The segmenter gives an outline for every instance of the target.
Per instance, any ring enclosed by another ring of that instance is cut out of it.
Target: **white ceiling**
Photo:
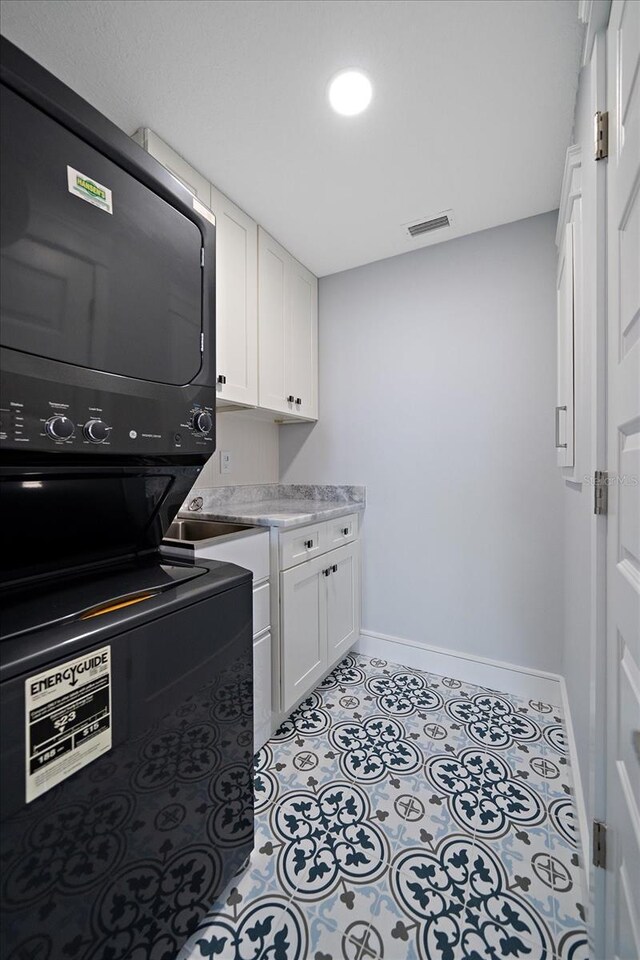
[[[2,32],[130,133],[143,124],[154,130],[267,229],[316,274],[325,275],[431,243],[551,210],[558,205],[565,152],[570,140],[581,40],[575,0],[170,0],[2,0]],[[326,84],[336,71],[353,66],[365,69],[374,83],[374,98],[368,111],[356,118],[339,117],[327,106]],[[405,241],[400,225],[448,209],[454,210],[454,228],[421,241]]]

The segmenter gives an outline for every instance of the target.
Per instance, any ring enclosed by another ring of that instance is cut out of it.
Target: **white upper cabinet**
[[[567,149],[556,238],[558,253],[558,264],[556,288],[557,320],[557,395],[555,413],[555,434],[556,462],[566,480],[580,481],[585,471],[583,433],[588,426],[580,419],[585,407],[584,365],[582,359],[588,347],[585,331],[584,303],[583,290],[585,280],[582,261],[582,167],[580,146],[574,145]]]
[[[258,232],[258,305],[259,327],[259,403],[261,407],[285,413],[290,412],[291,404],[286,398],[291,392],[286,390],[285,361],[287,313],[286,306],[286,278],[289,253],[260,228]]]
[[[296,414],[306,418],[317,419],[318,414],[317,393],[318,374],[317,369],[318,296],[317,279],[304,266],[291,257],[289,263],[289,306],[286,329],[285,378],[294,398],[294,407]]]
[[[559,252],[559,258],[557,282],[557,402],[555,410],[555,442],[558,467],[573,467],[574,463],[574,243],[573,222],[565,225],[564,237]]]
[[[158,160],[204,204],[212,210],[216,219],[216,336],[217,398],[219,403],[262,409],[282,422],[318,419],[317,331],[318,323],[317,278],[197,171],[179,154],[148,128],[140,128],[132,138]]]
[[[219,399],[249,406],[256,406],[258,402],[258,377],[257,276],[257,224],[215,188],[211,185],[210,206],[216,217],[216,307],[217,395]]]
[[[200,174],[179,154],[149,128],[139,128],[131,138],[157,160],[192,193],[203,203],[208,206],[210,201],[210,183]]]
[[[317,380],[317,279],[260,227],[258,233],[258,313],[259,335],[259,406],[285,414],[287,418],[318,419]]]

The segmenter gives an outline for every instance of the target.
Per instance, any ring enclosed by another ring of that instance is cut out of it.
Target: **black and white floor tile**
[[[282,726],[255,759],[256,844],[249,868],[232,882],[180,954],[179,960],[379,960],[588,960],[582,883],[571,776],[560,707],[520,698],[359,655],[348,656]]]

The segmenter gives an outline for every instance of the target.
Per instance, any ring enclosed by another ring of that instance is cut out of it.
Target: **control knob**
[[[45,425],[46,431],[51,438],[55,440],[68,440],[74,435],[75,429],[74,423],[67,417],[63,415],[55,415],[48,419]]]
[[[209,433],[213,426],[213,418],[207,411],[201,411],[194,414],[193,421],[193,427],[196,432],[205,435]]]
[[[92,418],[86,422],[83,428],[83,432],[86,439],[94,443],[103,443],[109,435],[110,429],[103,420],[96,418]]]

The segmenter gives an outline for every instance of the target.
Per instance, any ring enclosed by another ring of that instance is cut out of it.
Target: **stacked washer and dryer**
[[[1,50],[2,133],[0,427],[0,504],[4,548],[1,561],[0,717],[0,953],[3,958],[109,960],[174,956],[202,920],[215,897],[246,860],[253,847],[252,574],[228,563],[176,561],[159,556],[162,537],[215,446],[215,219],[180,183],[95,109],[3,38]]]

